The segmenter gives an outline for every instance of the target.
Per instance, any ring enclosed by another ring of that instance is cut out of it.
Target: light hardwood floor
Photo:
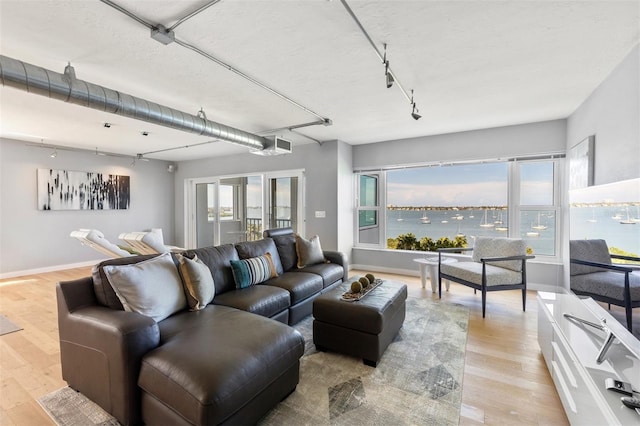
[[[528,292],[527,313],[521,311],[520,291],[495,292],[488,295],[487,315],[484,320],[481,315],[480,295],[474,295],[472,289],[452,283],[450,292],[443,293],[443,302],[461,304],[470,308],[470,315],[462,398],[460,425],[564,425],[568,423],[559,399],[543,360],[537,341],[537,308],[535,292]],[[55,285],[57,281],[79,278],[90,274],[90,268],[79,268],[64,271],[0,280],[0,313],[22,327],[21,331],[0,336],[0,425],[49,425],[53,424],[35,399],[66,385],[61,376],[55,295]],[[419,277],[402,276],[378,273],[379,277],[394,279],[408,283],[410,296],[437,299],[437,295],[431,293],[430,286],[422,290]]]

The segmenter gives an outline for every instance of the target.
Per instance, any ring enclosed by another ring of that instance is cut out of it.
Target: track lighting
[[[148,136],[149,134],[150,133],[146,131],[142,131],[141,134],[144,136]]]
[[[395,81],[393,76],[389,70],[388,69],[389,63],[387,60],[385,67],[386,82],[386,86],[387,88],[391,88],[394,82]]]
[[[421,118],[421,116],[417,107],[416,106],[414,99],[413,92],[413,90],[411,90],[411,99],[412,111],[411,115],[414,120],[417,120]]]
[[[58,154],[57,153],[57,147],[50,155],[51,158],[56,158]]]
[[[111,123],[107,122],[106,121],[103,125],[103,127],[108,128],[112,127],[111,126]]]
[[[414,102],[412,105],[413,105],[411,116],[416,120],[420,119],[421,117],[422,116],[418,113],[419,111],[416,106]]]
[[[386,86],[387,88],[391,88],[395,80],[393,76],[390,71],[389,62],[386,58],[386,48],[387,46],[385,42],[384,46],[384,50],[383,63],[385,66],[385,70]]]

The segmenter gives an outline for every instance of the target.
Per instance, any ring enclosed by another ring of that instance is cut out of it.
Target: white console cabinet
[[[640,341],[598,304],[591,299],[581,299],[572,294],[566,294],[539,292],[538,340],[546,363],[563,405],[570,423],[574,425],[640,425],[640,415],[635,411],[623,405],[619,397],[624,395],[606,389],[605,380],[609,377],[631,383],[634,390],[640,390]],[[563,314],[569,314],[598,325],[604,324],[616,337],[605,354],[603,362],[596,361],[607,335],[604,331],[568,318]]]

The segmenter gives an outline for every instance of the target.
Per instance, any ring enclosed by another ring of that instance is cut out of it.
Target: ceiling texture
[[[569,117],[640,40],[640,1],[529,1],[227,0],[210,1],[94,0],[0,0],[0,55],[61,74],[70,63],[78,79],[258,136],[276,135],[292,141],[293,147],[338,139],[353,145]],[[253,148],[208,135],[191,133],[27,92],[6,83],[0,89],[0,136],[30,143],[174,161],[250,152]],[[383,45],[395,83],[386,88]],[[165,44],[151,37],[154,28],[166,40],[171,29],[175,40]],[[411,91],[420,119],[412,118]]]

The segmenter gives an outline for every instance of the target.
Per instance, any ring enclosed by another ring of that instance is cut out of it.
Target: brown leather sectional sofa
[[[294,391],[299,379],[299,360],[304,352],[304,340],[296,330],[289,326],[310,315],[314,298],[335,287],[348,277],[347,257],[338,252],[324,251],[327,262],[300,269],[296,267],[295,237],[291,229],[265,231],[264,240],[187,250],[183,254],[188,257],[197,256],[211,270],[216,292],[213,302],[201,310],[192,312],[186,309],[158,322],[147,316],[125,311],[107,280],[102,268],[106,265],[125,265],[151,259],[154,255],[109,260],[96,265],[92,277],[59,283],[57,287],[58,316],[63,377],[72,388],[84,394],[114,416],[122,424],[253,424],[281,400]],[[237,291],[229,261],[264,255],[267,251],[271,254],[278,276],[260,284]]]

